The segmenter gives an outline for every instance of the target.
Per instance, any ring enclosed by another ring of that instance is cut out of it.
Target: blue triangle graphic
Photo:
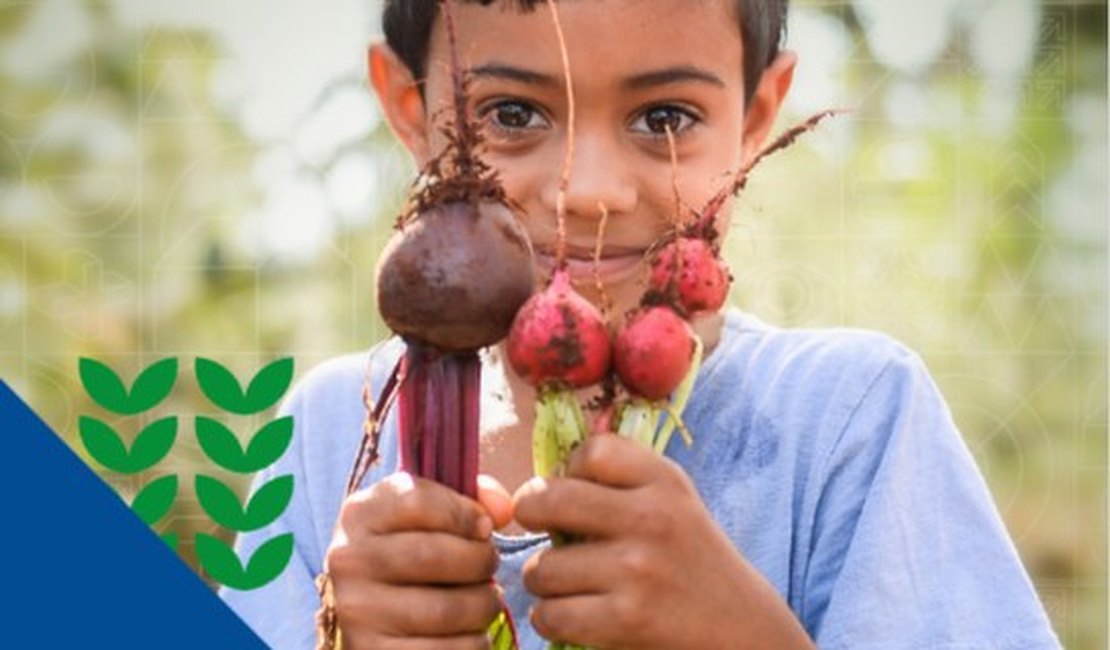
[[[122,500],[0,379],[0,438],[6,446],[0,454],[0,489],[3,493],[5,526],[0,530],[0,545],[9,597],[4,600],[4,647],[69,648],[265,649],[265,644],[179,558],[130,511]]]

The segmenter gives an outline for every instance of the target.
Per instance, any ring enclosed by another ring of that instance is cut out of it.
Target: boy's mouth
[[[625,280],[639,271],[641,262],[645,260],[645,250],[641,248],[618,246],[603,246],[599,259],[595,263],[595,251],[593,247],[583,247],[568,244],[566,254],[567,268],[573,280],[580,281],[594,281],[597,277],[607,284]],[[535,246],[535,258],[537,267],[548,277],[553,273],[555,265],[555,246]]]

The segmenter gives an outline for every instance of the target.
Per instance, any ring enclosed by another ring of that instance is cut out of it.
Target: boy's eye
[[[524,130],[541,128],[545,126],[547,122],[537,109],[524,102],[512,100],[506,100],[486,107],[479,111],[481,117],[491,123],[494,127],[506,130]]]
[[[650,108],[643,112],[634,122],[632,126],[632,130],[656,136],[665,136],[667,129],[676,135],[681,133],[698,122],[698,118],[690,111],[681,107],[672,105],[658,105]]]

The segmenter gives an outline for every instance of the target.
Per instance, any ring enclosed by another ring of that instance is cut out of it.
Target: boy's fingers
[[[513,517],[512,504],[512,497],[504,486],[492,476],[482,474],[478,476],[478,500],[492,518],[494,529],[499,529],[509,524]]]
[[[350,635],[345,636],[343,640],[343,648],[353,650],[488,650],[490,646],[485,633],[480,634],[460,635],[449,637],[372,637],[366,644],[356,645],[349,641]]]
[[[607,595],[588,594],[582,595],[537,600],[530,611],[530,620],[534,628],[541,636],[554,641],[572,642],[576,644],[600,647],[611,647],[616,645],[619,633],[631,626],[625,624],[626,619],[634,619],[633,606],[622,606],[615,603],[615,599]],[[637,647],[627,645],[628,638],[622,638],[620,645],[627,647]],[[615,629],[618,635],[612,634]]]
[[[484,631],[495,618],[500,610],[500,602],[493,584],[488,582],[484,584],[461,586],[449,589],[430,587],[412,587],[396,591],[393,605],[397,623],[396,633],[400,635],[449,635],[471,633]]]
[[[366,576],[378,582],[415,585],[422,584],[456,585],[481,583],[490,580],[496,571],[499,559],[496,548],[490,542],[481,542],[445,533],[404,532],[370,538],[359,548],[353,549],[345,555],[335,554],[331,559],[332,569],[342,559],[348,572]]]
[[[587,481],[572,478],[562,479],[549,479],[535,478],[524,484],[514,496],[513,510],[516,521],[529,530],[566,532],[595,537],[613,537],[629,529],[634,524],[636,496],[629,491],[616,490]]]
[[[652,481],[659,472],[663,460],[652,451],[631,440],[626,439],[613,434],[599,434],[591,436],[571,453],[567,462],[566,476],[592,481],[613,487],[626,488],[640,487]]]
[[[362,646],[370,650],[488,650],[490,646],[487,636],[484,632],[480,633],[447,637],[390,637],[375,639],[368,645]],[[344,649],[348,646],[347,637],[344,637]],[[361,646],[351,650],[362,650]]]
[[[542,598],[548,598],[582,594],[597,594],[611,591],[619,582],[619,574],[614,571],[615,546],[610,541],[598,541],[550,548],[534,554],[526,560],[522,568],[523,585],[533,595]]]
[[[393,636],[452,636],[484,632],[500,610],[500,603],[495,587],[489,581],[480,584],[451,587],[417,586],[403,586],[376,584],[369,588],[359,585],[336,584],[336,608],[341,628],[362,628]]]
[[[369,488],[355,493],[343,505],[340,515],[340,525],[348,531],[359,530],[372,534],[384,534],[406,531],[444,532],[479,540],[488,539],[493,527],[491,518],[476,501],[467,498],[433,481],[415,477],[403,472],[391,475]]]

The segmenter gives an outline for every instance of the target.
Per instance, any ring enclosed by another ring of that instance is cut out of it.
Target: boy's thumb
[[[510,494],[500,482],[492,476],[481,474],[478,478],[478,501],[485,509],[493,520],[495,530],[508,525],[512,519],[512,499]]]

